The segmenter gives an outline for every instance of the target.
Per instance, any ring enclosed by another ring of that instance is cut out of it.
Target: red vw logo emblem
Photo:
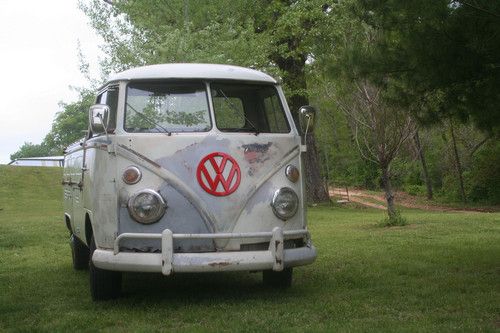
[[[236,160],[229,155],[221,152],[214,152],[204,157],[200,162],[197,169],[197,178],[200,185],[206,192],[215,196],[226,196],[236,191],[240,183],[241,177],[241,172]]]

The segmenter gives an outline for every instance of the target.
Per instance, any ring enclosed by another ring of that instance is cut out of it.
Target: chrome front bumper
[[[128,233],[121,234],[116,238],[113,251],[109,250],[96,249],[92,257],[93,262],[96,267],[103,269],[117,271],[152,272],[160,272],[165,275],[169,275],[175,272],[205,272],[228,271],[269,270],[281,271],[286,267],[300,266],[312,263],[316,257],[316,250],[309,240],[309,234],[307,230],[299,230],[285,231],[277,227],[271,232],[237,233],[191,234],[173,234],[171,230],[167,229],[160,234]],[[268,249],[263,251],[240,251],[193,253],[173,253],[173,239],[235,239],[259,238],[271,240]],[[144,239],[161,239],[161,253],[119,252],[120,241],[127,238]],[[306,246],[298,248],[284,249],[284,240],[306,236],[308,240]]]

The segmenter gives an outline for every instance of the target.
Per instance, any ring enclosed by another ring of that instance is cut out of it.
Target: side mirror
[[[311,106],[302,106],[299,110],[299,121],[302,134],[305,135],[313,132],[315,124],[316,112],[315,108]]]
[[[109,106],[102,104],[96,104],[91,106],[89,110],[89,121],[90,127],[93,133],[105,133],[107,130],[108,123],[110,111]]]

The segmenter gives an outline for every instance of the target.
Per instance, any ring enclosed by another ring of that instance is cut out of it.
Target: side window
[[[218,96],[213,98],[213,102],[216,116],[216,124],[219,129],[240,129],[245,127],[245,113],[243,105],[243,101],[239,98],[235,97],[230,97],[226,98],[222,96]]]
[[[267,121],[269,126],[270,132],[281,133],[285,133],[289,131],[287,121],[285,115],[281,110],[280,102],[277,95],[272,95],[264,99],[264,107]]]
[[[108,127],[108,131],[109,133],[113,133],[116,127],[116,117],[118,106],[118,86],[111,86],[108,90],[106,96],[106,103],[110,108],[110,115]]]
[[[96,104],[106,104],[107,94],[107,90],[103,92],[97,96],[96,100]]]

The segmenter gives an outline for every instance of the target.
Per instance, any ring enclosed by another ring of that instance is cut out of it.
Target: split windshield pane
[[[211,127],[208,103],[205,86],[202,82],[131,82],[127,88],[127,97],[125,117],[125,130],[128,132],[144,132],[148,133],[167,132],[199,132],[208,131]]]
[[[216,127],[223,132],[241,132],[264,133],[290,133],[290,128],[275,86],[267,85],[236,83],[211,83],[211,92],[215,115]]]

